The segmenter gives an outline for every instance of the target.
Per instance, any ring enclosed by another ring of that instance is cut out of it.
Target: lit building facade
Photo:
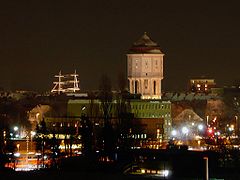
[[[215,80],[210,78],[193,78],[195,79],[190,79],[189,86],[190,91],[193,92],[205,93],[209,93],[211,89],[211,88],[215,88],[216,86]]]
[[[163,78],[163,57],[164,55],[160,49],[157,43],[151,40],[149,36],[145,33],[138,41],[136,41],[133,45],[128,52],[127,57],[127,72],[129,88],[130,93],[135,94],[141,94],[143,99],[161,99],[161,82]]]
[[[168,141],[170,137],[170,133],[172,128],[171,107],[171,101],[154,100],[150,100],[132,99],[127,104],[129,113],[133,114],[131,133],[132,133],[132,138],[146,142],[150,139],[152,141],[160,143]],[[68,100],[68,116],[72,118],[77,117],[88,116],[91,120],[94,125],[98,127],[103,126],[103,112],[101,108],[101,103],[98,99],[93,100],[85,99],[78,99],[74,100]],[[109,116],[111,118],[111,122],[115,128],[118,124],[118,111],[119,111],[118,107],[117,102],[113,100],[109,108],[110,109]],[[139,129],[135,132],[133,129]],[[128,123],[131,124],[131,122]]]

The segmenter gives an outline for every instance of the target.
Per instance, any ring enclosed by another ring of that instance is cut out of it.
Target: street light
[[[16,130],[17,132],[19,128],[17,127],[19,126],[14,126],[13,130],[16,132]]]
[[[28,157],[29,149],[28,145],[29,141],[29,136],[27,134],[26,139],[26,144],[27,152],[26,161],[28,165]]]
[[[187,137],[189,130],[188,128],[184,126],[183,128],[182,126],[182,132],[184,136],[183,137],[186,143],[187,143]]]
[[[209,175],[208,162],[208,157],[206,157],[202,158],[205,160],[205,179],[208,180],[209,180]]]
[[[184,126],[182,129],[182,133],[186,135],[186,133],[187,135],[189,131],[187,127]]]
[[[13,128],[14,132],[14,136],[16,136],[13,138],[19,138],[19,127],[18,126],[14,126]]]
[[[208,128],[209,118],[209,116],[207,114],[206,119],[207,122],[206,123]]]
[[[33,145],[32,139],[36,134],[36,132],[35,131],[31,131],[30,134],[31,146],[31,152],[32,150],[32,143]]]
[[[177,135],[177,131],[176,130],[172,130],[171,135],[175,137]]]
[[[204,125],[200,124],[199,123],[198,128],[201,132],[202,131],[204,127],[202,126]]]

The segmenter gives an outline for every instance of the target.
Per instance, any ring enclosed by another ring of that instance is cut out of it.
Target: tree
[[[37,125],[36,130],[36,150],[39,152],[41,152],[42,160],[42,165],[44,165],[44,160],[45,148],[47,139],[46,138],[47,133],[46,124],[44,120],[44,119],[40,122],[41,123]]]
[[[111,122],[111,114],[112,102],[113,94],[111,88],[111,82],[109,78],[105,75],[103,75],[101,79],[100,86],[100,92],[99,96],[103,113],[103,119],[104,123],[103,130],[103,144],[104,150],[107,155],[110,155],[113,151],[115,149],[116,143],[116,138]]]
[[[89,117],[85,116],[85,115],[81,117],[82,123],[81,133],[82,137],[83,150],[83,154],[85,154],[87,156],[91,154],[93,150],[93,126],[89,119]]]
[[[57,167],[57,162],[56,158],[57,160],[59,153],[59,144],[57,139],[55,133],[53,133],[53,137],[51,139],[50,143],[52,151],[52,167],[55,168]]]

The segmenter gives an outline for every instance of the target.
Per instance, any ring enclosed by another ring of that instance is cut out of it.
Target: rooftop
[[[128,53],[131,54],[138,53],[136,54],[140,53],[143,54],[141,53],[156,54],[163,54],[161,50],[160,49],[160,48],[157,43],[152,40],[147,34],[145,31],[144,33],[137,41],[133,43],[132,47],[130,48]]]

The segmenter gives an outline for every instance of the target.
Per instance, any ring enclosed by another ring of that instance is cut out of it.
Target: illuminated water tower
[[[135,42],[129,50],[127,54],[127,70],[129,89],[130,93],[137,94],[141,94],[143,99],[161,99],[161,82],[163,78],[163,57],[164,55],[160,49],[157,43],[152,40],[145,32],[141,38]]]

